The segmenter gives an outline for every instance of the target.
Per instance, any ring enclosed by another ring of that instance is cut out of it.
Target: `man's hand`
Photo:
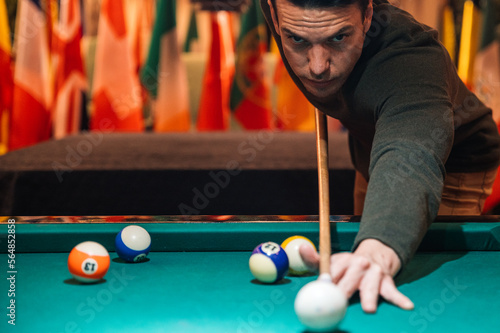
[[[403,309],[410,310],[415,307],[411,300],[397,290],[394,282],[393,277],[399,270],[401,266],[399,258],[395,252],[389,247],[377,240],[373,239],[367,239],[362,241],[354,253],[340,253],[332,255],[331,260],[331,274],[333,282],[339,286],[344,292],[348,299],[358,290],[360,295],[362,309],[368,313],[372,313],[376,312],[378,299],[379,295],[389,302]],[[308,246],[303,245],[300,249],[300,253],[306,264],[312,268],[317,269],[319,262],[319,257],[318,253]]]

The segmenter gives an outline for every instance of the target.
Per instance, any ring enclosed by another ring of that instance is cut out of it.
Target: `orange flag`
[[[125,8],[126,16],[127,35],[128,35],[133,56],[133,60],[138,73],[145,63],[147,58],[153,29],[155,12],[155,4],[156,0],[127,0]]]
[[[274,82],[276,96],[274,108],[276,121],[276,128],[281,130],[302,131],[315,131],[315,116],[314,107],[307,99],[297,86],[290,76],[284,64],[275,40],[271,38],[270,51],[277,59],[274,74]],[[328,118],[330,123],[332,118]]]
[[[280,56],[279,56],[276,66],[274,79],[277,91],[276,106],[276,114],[277,122],[276,127],[282,130],[305,131],[314,131],[315,125],[314,107],[307,99],[294,82],[290,76]]]
[[[51,134],[51,121],[50,112],[53,95],[53,83],[51,77],[48,21],[45,12],[40,5],[40,1],[30,0],[20,0],[18,10],[17,26],[19,30],[16,34],[16,58],[14,74],[14,89],[12,115],[10,122],[10,130],[9,149],[16,149],[32,145],[50,138]]]
[[[230,109],[229,102],[231,86],[234,74],[234,48],[230,24],[230,17],[228,12],[220,11],[211,13],[211,22],[212,40],[210,54],[206,67],[203,81],[203,85],[198,114],[197,127],[198,131],[223,130],[227,130],[229,127]]]
[[[8,133],[9,115],[12,105],[13,81],[11,67],[11,53],[10,30],[8,22],[7,9],[6,11],[5,0],[0,0],[0,81],[0,155],[7,152],[8,142]]]
[[[141,88],[128,41],[124,13],[123,0],[102,0],[99,22],[94,73],[92,99],[92,111],[90,128],[93,130],[138,132],[144,129]]]
[[[83,100],[83,93],[86,88],[86,80],[84,72],[80,46],[82,35],[81,5],[79,0],[67,0],[61,2],[60,13],[60,19],[57,25],[54,26],[53,45],[53,65],[55,69],[55,98],[53,110],[53,134],[55,138],[59,138],[79,132],[81,125],[81,116]]]

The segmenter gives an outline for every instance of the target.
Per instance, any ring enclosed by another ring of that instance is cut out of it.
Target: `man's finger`
[[[319,255],[312,246],[310,246],[306,244],[302,244],[299,248],[299,253],[302,259],[306,265],[309,269],[309,270],[313,272],[318,270],[319,266]]]
[[[387,301],[403,309],[408,310],[413,310],[414,306],[413,302],[406,296],[399,291],[396,287],[393,280],[390,276],[386,275],[383,279],[381,284],[380,291],[380,295]]]
[[[378,300],[381,285],[384,275],[382,271],[379,266],[372,265],[365,275],[362,280],[359,288],[361,304],[363,310],[367,313],[376,313]]]

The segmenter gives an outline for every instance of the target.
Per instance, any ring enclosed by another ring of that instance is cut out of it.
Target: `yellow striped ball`
[[[308,238],[298,235],[287,238],[281,245],[287,254],[289,259],[289,275],[303,275],[311,272],[302,259],[299,252],[299,249],[302,244],[306,244],[311,246],[317,252],[315,245]]]

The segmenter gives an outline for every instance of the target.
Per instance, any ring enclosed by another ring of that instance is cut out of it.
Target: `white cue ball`
[[[333,331],[343,319],[346,313],[347,307],[347,300],[343,292],[336,285],[331,282],[331,278],[329,274],[321,274],[318,279],[305,285],[297,294],[294,305],[295,311],[299,319],[309,330],[317,332],[326,332]]]

